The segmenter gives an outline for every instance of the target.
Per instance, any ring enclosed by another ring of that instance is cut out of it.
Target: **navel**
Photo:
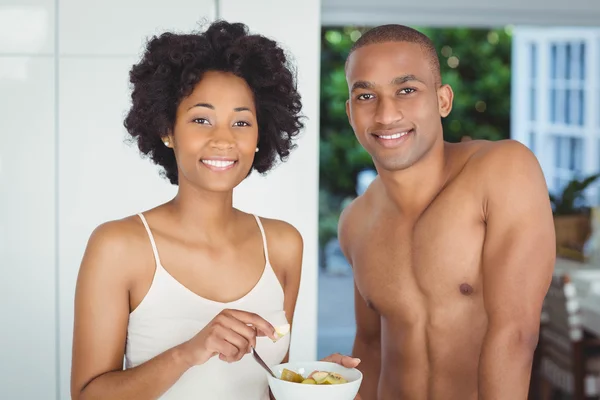
[[[472,294],[473,292],[473,287],[470,285],[466,283],[462,283],[459,288],[459,289],[461,293],[462,294],[467,296]]]

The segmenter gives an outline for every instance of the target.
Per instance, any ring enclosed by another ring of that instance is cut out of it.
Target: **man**
[[[453,100],[452,88],[441,83],[439,61],[431,41],[419,32],[400,25],[387,25],[370,30],[355,43],[347,60],[346,73],[350,94],[347,104],[348,118],[358,140],[372,158],[379,175],[364,193],[347,207],[340,218],[339,237],[344,254],[354,268],[357,328],[353,356],[362,360],[359,366],[365,376],[359,395],[365,400],[417,399],[446,400],[492,399],[523,400],[527,398],[533,354],[537,343],[542,303],[550,283],[555,259],[555,240],[552,215],[545,179],[534,155],[523,145],[509,140],[494,142],[471,140],[453,144],[444,142],[441,119],[450,113]]]

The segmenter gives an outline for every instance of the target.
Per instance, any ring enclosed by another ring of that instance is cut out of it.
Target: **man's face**
[[[406,169],[421,159],[437,141],[443,139],[441,117],[446,117],[451,110],[453,94],[449,86],[439,86],[439,78],[434,75],[428,56],[418,44],[405,42],[387,42],[385,43],[367,45],[356,50],[349,56],[346,73],[350,94],[346,107],[349,121],[359,142],[372,157],[377,168],[392,171]]]

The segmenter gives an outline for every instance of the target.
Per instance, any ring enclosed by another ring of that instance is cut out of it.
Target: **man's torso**
[[[369,306],[381,315],[382,364],[379,387],[379,399],[421,399],[468,400],[477,398],[477,374],[479,353],[487,325],[482,293],[481,259],[485,233],[484,206],[476,169],[468,167],[470,156],[476,148],[472,146],[458,152],[449,181],[419,216],[401,216],[381,200],[383,190],[374,183],[372,193],[367,194],[357,213],[361,233],[353,238],[352,260],[358,290]]]

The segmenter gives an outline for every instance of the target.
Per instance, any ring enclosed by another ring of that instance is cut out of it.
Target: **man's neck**
[[[447,167],[447,144],[440,139],[428,152],[423,158],[408,168],[398,171],[392,171],[380,170],[379,175],[384,188],[390,200],[400,213],[406,216],[418,218],[439,193],[446,184],[449,176],[449,171]]]

